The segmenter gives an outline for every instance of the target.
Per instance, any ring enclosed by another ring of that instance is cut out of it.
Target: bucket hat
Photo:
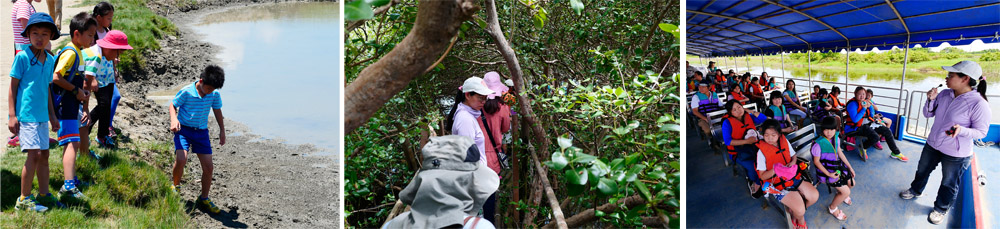
[[[52,32],[52,36],[49,40],[57,40],[60,36],[59,29],[55,25],[53,20],[49,14],[43,13],[33,13],[29,18],[28,23],[25,27],[24,31],[21,34],[22,37],[28,37],[28,32],[32,26],[43,26],[50,29]]]

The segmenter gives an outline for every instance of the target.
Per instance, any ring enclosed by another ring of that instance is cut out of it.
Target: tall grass
[[[128,41],[133,50],[124,52],[120,57],[119,70],[125,72],[136,72],[147,64],[147,60],[143,57],[150,52],[156,51],[160,49],[158,40],[164,38],[169,35],[177,35],[177,29],[175,25],[166,18],[156,14],[146,5],[149,0],[85,0],[80,4],[72,7],[84,7],[91,8],[101,1],[107,1],[114,6],[114,19],[112,25],[112,29],[123,31],[128,37]],[[69,38],[56,45],[53,50],[59,50],[69,42]],[[195,1],[181,1],[187,3]],[[92,13],[89,9],[87,13]]]
[[[19,194],[21,169],[26,158],[26,154],[19,152],[19,148],[8,148],[0,160],[0,228],[24,228],[29,227],[52,228],[92,228],[96,227],[149,228],[174,228],[191,227],[185,224],[190,220],[181,197],[169,190],[169,179],[164,171],[171,160],[172,150],[165,144],[145,143],[143,144],[125,144],[122,148],[115,150],[95,149],[103,158],[99,161],[87,156],[78,156],[77,166],[77,174],[80,179],[92,185],[80,188],[88,198],[84,202],[69,197],[60,199],[68,208],[50,208],[49,212],[39,213],[15,210],[13,206]],[[53,147],[48,160],[50,168],[49,191],[55,196],[63,182],[62,157],[62,147]],[[34,182],[33,193],[37,195],[38,183]]]

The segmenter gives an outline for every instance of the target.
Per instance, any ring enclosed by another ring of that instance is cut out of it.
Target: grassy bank
[[[177,29],[175,25],[166,18],[156,14],[146,5],[149,0],[103,0],[111,3],[115,7],[112,29],[123,31],[128,36],[129,44],[135,49],[123,53],[120,57],[119,70],[123,72],[135,72],[145,66],[146,62],[144,57],[144,53],[155,51],[160,49],[158,40],[170,35],[176,35]],[[102,0],[85,0],[81,4],[71,7],[84,7],[91,8]],[[70,41],[67,39],[56,46],[53,50],[58,50],[67,44]],[[194,1],[180,1],[189,4]]]
[[[164,171],[168,169],[171,162],[172,148],[167,144],[138,144],[124,143],[120,149],[113,150],[95,149],[103,158],[99,161],[87,156],[78,156],[77,166],[77,176],[82,180],[92,185],[80,188],[88,198],[82,202],[69,196],[61,200],[68,208],[51,208],[48,212],[39,213],[14,210],[14,205],[19,195],[21,170],[27,155],[20,152],[18,147],[7,148],[5,154],[0,157],[0,209],[0,228],[24,228],[28,227],[61,228],[117,227],[134,228],[152,228],[156,227],[173,228],[185,227],[189,217],[187,213],[190,205],[182,201],[181,197],[169,190],[169,178]],[[49,156],[50,178],[48,182],[50,194],[56,195],[63,182],[62,155],[63,147],[53,147]],[[33,194],[38,194],[37,180],[34,184]]]

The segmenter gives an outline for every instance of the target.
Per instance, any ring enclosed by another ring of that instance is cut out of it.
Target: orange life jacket
[[[732,128],[731,135],[732,139],[743,139],[747,131],[756,128],[755,124],[751,115],[745,112],[742,120],[736,118],[727,113],[725,116],[726,120],[728,120]],[[736,148],[731,145],[726,147],[730,155],[737,155]],[[741,102],[736,105],[742,106]]]
[[[784,135],[779,135],[778,144],[780,146],[774,146],[760,140],[756,145],[761,151],[765,157],[765,164],[766,166],[765,170],[773,170],[774,165],[779,163],[783,165],[792,161],[791,154],[792,150],[786,147],[788,146],[787,140]],[[787,187],[794,185],[794,180],[801,179],[801,173],[797,173],[792,179],[786,179],[776,175],[772,178],[763,180],[764,182],[768,182],[774,185],[775,188],[779,190],[783,190]],[[759,176],[763,179],[762,172],[763,171],[757,170]]]
[[[864,108],[860,102],[853,98],[849,100],[848,105],[851,103],[858,103],[857,108],[858,106],[856,113],[863,116],[862,119],[864,119],[866,115],[866,111],[864,111]],[[863,120],[855,123],[853,120],[853,117],[850,117],[851,113],[847,112],[848,117],[845,120],[846,126],[848,126],[861,127],[863,124]]]
[[[835,108],[842,108],[846,106],[840,102],[838,97],[834,96],[830,96],[831,100],[831,105]]]
[[[742,100],[747,98],[741,93],[737,93],[734,91],[729,93],[731,97],[730,100],[735,100],[737,101]]]
[[[752,89],[751,93],[754,95],[761,96],[763,96],[763,90],[762,90],[760,85],[756,83],[751,83],[750,85]]]

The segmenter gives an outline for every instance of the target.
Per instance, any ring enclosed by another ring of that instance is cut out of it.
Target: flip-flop
[[[845,213],[842,212],[844,211],[840,211],[838,207],[833,208],[835,209],[830,209],[828,208],[829,213],[834,216],[835,216],[836,219],[840,221],[845,221],[847,217]],[[839,214],[835,213],[839,211]]]
[[[807,223],[804,223],[800,225],[800,224],[795,223],[795,222],[796,221],[792,220],[793,227],[796,228],[808,229]]]

